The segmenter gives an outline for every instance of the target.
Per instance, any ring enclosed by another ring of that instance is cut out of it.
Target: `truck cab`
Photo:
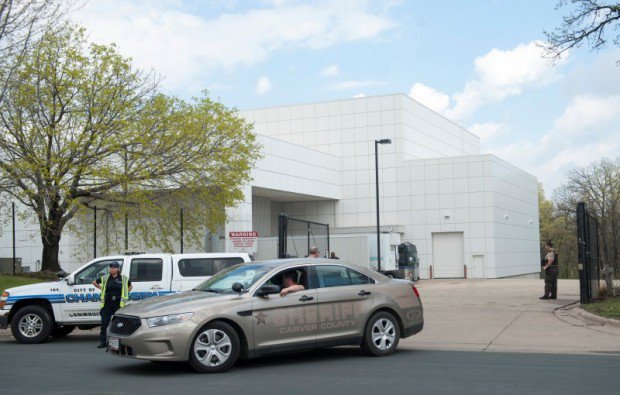
[[[0,328],[5,329],[10,326],[14,337],[21,343],[39,343],[44,341],[50,336],[59,337],[67,335],[77,326],[81,328],[88,328],[100,325],[100,290],[93,286],[92,282],[108,273],[109,264],[116,262],[121,266],[121,273],[132,281],[132,290],[129,296],[129,303],[171,293],[189,290],[227,267],[252,260],[246,253],[198,253],[196,254],[145,254],[108,256],[95,259],[80,267],[66,277],[54,282],[34,284],[7,289],[0,298]]]

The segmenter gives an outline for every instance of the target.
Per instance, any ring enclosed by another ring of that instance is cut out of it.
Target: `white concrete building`
[[[293,217],[326,223],[332,228],[371,228],[376,226],[374,140],[389,138],[393,144],[379,146],[381,225],[401,231],[401,240],[416,244],[420,257],[420,278],[451,278],[455,277],[488,278],[515,276],[539,272],[539,228],[536,178],[492,155],[481,154],[478,137],[403,94],[397,94],[245,111],[241,114],[255,126],[264,155],[254,168],[252,185],[246,186],[246,201],[231,212],[233,220],[227,224],[226,231],[268,229],[275,235],[278,213],[283,212]]]
[[[536,178],[492,155],[481,153],[478,137],[403,94],[396,94],[244,111],[240,114],[253,124],[264,155],[253,170],[253,181],[244,187],[245,200],[235,208],[228,210],[231,218],[219,236],[226,239],[225,244],[211,243],[219,250],[235,251],[235,247],[228,236],[231,231],[258,231],[269,252],[253,251],[259,258],[274,257],[278,213],[285,213],[292,217],[330,224],[331,232],[373,232],[376,225],[374,141],[378,139],[392,139],[392,144],[379,146],[381,228],[399,234],[400,240],[415,243],[420,255],[420,278],[495,278],[539,273],[539,226]],[[33,270],[38,267],[32,263],[40,258],[40,244],[35,225],[19,224],[20,256]],[[71,270],[92,257],[75,251],[93,251],[68,237],[62,237],[60,258],[65,270]],[[5,227],[1,234],[0,257],[10,257],[10,235]],[[343,258],[347,251],[335,251]],[[140,249],[130,244],[130,249]]]

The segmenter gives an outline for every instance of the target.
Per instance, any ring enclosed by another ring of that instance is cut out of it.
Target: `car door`
[[[170,293],[171,263],[167,259],[165,260],[161,257],[147,257],[141,256],[130,259],[129,268],[124,268],[123,274],[128,276],[132,285],[132,290],[130,293],[130,301],[136,301],[141,300],[156,296],[163,295]]]
[[[312,348],[316,346],[317,318],[316,289],[306,289],[283,296],[276,294],[265,296],[254,295],[252,299],[252,309],[255,347],[258,354],[305,348]],[[306,266],[283,270],[275,275],[264,284],[276,284],[280,282],[279,278],[283,271],[296,270],[301,283],[307,288],[306,274],[307,270]]]
[[[364,327],[373,303],[374,280],[361,273],[342,265],[317,265],[312,267],[310,278],[311,285],[317,288],[318,315],[317,338],[318,347],[358,342],[363,334]]]
[[[98,321],[100,318],[99,314],[100,308],[100,290],[93,286],[92,282],[108,274],[110,264],[115,262],[122,266],[123,264],[123,258],[115,258],[113,259],[104,259],[94,262],[78,271],[73,277],[72,285],[65,283],[64,288],[65,302],[63,312],[63,321],[77,323]]]

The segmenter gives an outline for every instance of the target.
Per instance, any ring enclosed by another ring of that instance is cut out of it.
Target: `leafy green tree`
[[[114,46],[88,44],[82,29],[66,25],[60,31],[48,33],[20,60],[0,109],[0,192],[7,193],[30,209],[38,220],[43,246],[42,269],[58,270],[59,241],[69,221],[91,206],[105,207],[117,217],[142,218],[141,232],[145,245],[160,245],[167,250],[170,236],[178,233],[178,208],[192,204],[191,216],[186,219],[186,231],[190,240],[199,240],[207,227],[213,229],[225,221],[224,207],[233,205],[243,197],[241,186],[249,181],[250,172],[259,150],[249,124],[239,117],[236,111],[204,96],[188,102],[160,94],[156,77],[133,68],[130,60],[119,55]]]
[[[546,55],[554,60],[560,59],[564,53],[587,42],[592,51],[598,50],[606,46],[610,38],[615,45],[620,45],[620,34],[609,38],[609,30],[620,32],[620,2],[616,1],[592,0],[572,0],[569,5],[573,8],[569,14],[563,17],[563,23],[552,32],[544,31],[548,42],[545,46]],[[556,9],[568,6],[569,2],[565,0],[559,0]]]

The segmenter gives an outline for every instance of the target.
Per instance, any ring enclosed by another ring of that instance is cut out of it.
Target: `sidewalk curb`
[[[620,320],[610,319],[599,316],[586,311],[579,306],[575,308],[577,315],[584,319],[590,320],[600,324],[612,326],[620,329]]]

